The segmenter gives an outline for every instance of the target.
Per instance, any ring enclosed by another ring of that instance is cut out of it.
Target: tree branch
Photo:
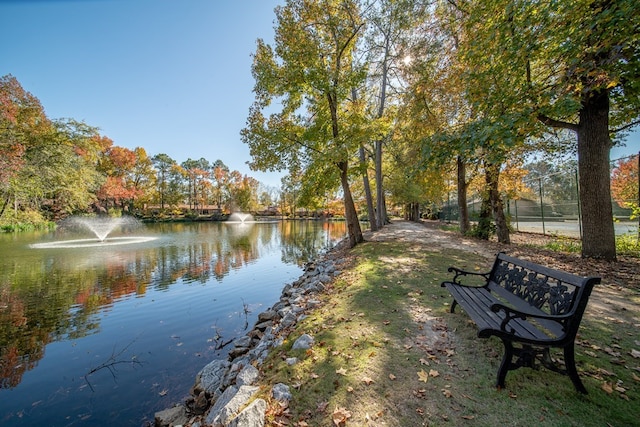
[[[545,115],[538,113],[537,117],[539,121],[548,126],[556,128],[562,128],[570,130],[577,132],[580,127],[576,124],[571,123],[553,119]]]
[[[613,129],[609,132],[614,133],[615,133],[629,129],[632,127],[640,124],[640,119],[637,120],[632,122],[619,128]]]

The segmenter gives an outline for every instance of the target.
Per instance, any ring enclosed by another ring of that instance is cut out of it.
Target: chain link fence
[[[532,168],[517,189],[506,202],[505,210],[511,221],[511,225],[516,231],[520,231],[559,235],[578,238],[582,238],[581,207],[579,192],[577,163],[573,161],[562,165],[552,165],[540,163]],[[615,197],[612,201],[614,223],[616,234],[638,233],[639,219],[634,217],[632,206],[638,207],[640,203],[640,195],[638,189],[640,185],[639,167],[640,155],[634,155],[612,160],[611,165],[613,181],[627,179],[625,194],[626,198]],[[455,198],[451,195],[442,209],[440,218],[449,221],[458,221],[458,210]],[[469,196],[469,207],[472,220],[477,219],[480,209],[481,199],[479,194]],[[619,172],[621,165],[627,165],[628,173],[622,177]]]

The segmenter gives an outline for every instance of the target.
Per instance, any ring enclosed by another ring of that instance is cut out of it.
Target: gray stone
[[[268,321],[261,322],[256,324],[254,328],[260,331],[266,331],[269,327],[273,326],[273,322],[272,320],[268,320]]]
[[[155,427],[166,427],[180,425],[187,423],[190,420],[187,416],[185,406],[179,405],[174,407],[163,410],[154,414],[155,422]]]
[[[231,360],[233,360],[243,355],[248,352],[251,349],[247,346],[248,347],[236,347],[230,350],[228,355]]]
[[[206,418],[205,423],[208,425],[215,425],[214,421],[219,415],[221,411],[231,400],[236,394],[238,390],[235,386],[228,386],[224,391],[220,397],[216,400],[213,406],[210,410]]]
[[[271,309],[266,311],[259,314],[258,317],[258,322],[262,322],[270,320],[273,320],[276,316],[277,318],[277,311]]]
[[[288,312],[283,318],[281,321],[281,327],[286,328],[287,328],[294,325],[297,321],[297,316],[292,312]]]
[[[229,423],[240,411],[259,389],[258,387],[243,385],[237,391],[226,403],[221,409],[214,414],[211,420],[211,424],[215,427],[228,425]],[[235,387],[229,387],[223,394],[223,396],[227,394],[227,390],[235,389]],[[217,407],[218,401],[213,407]],[[209,422],[209,415],[207,418],[207,422]],[[214,412],[213,408],[210,415]]]
[[[257,379],[259,375],[259,371],[255,367],[251,365],[247,365],[239,373],[236,378],[236,383],[238,386],[247,385],[252,385]]]
[[[315,342],[314,338],[307,334],[304,334],[298,338],[294,343],[292,347],[293,350],[302,349],[310,349],[314,343]]]
[[[245,348],[250,346],[251,342],[251,337],[245,335],[245,336],[242,337],[234,341],[233,346],[239,348]]]
[[[273,398],[279,401],[284,402],[289,402],[292,398],[290,391],[290,389],[288,385],[282,383],[278,383],[273,386],[272,390],[272,394]]]
[[[318,279],[319,281],[323,283],[327,283],[331,282],[332,278],[327,274],[325,273],[326,274],[322,274]]]
[[[204,391],[202,391],[195,399],[193,404],[192,411],[195,415],[200,415],[204,414],[206,410],[209,406],[209,402]]]
[[[265,424],[265,415],[267,407],[267,403],[262,399],[257,399],[249,405],[234,419],[229,423],[229,427],[263,427]]]
[[[286,358],[285,361],[287,365],[292,366],[298,363],[299,359],[295,357],[289,357],[291,358]]]
[[[203,368],[198,375],[200,385],[208,394],[215,394],[219,389],[229,368],[231,365],[229,361],[225,360],[214,360]]]

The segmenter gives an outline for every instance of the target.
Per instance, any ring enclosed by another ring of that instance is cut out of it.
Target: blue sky
[[[166,153],[180,163],[190,158],[213,161],[220,159],[229,167],[254,177],[265,184],[279,187],[282,174],[253,172],[245,163],[250,160],[249,148],[241,142],[239,132],[244,127],[253,96],[253,79],[251,75],[251,57],[259,37],[272,42],[275,16],[272,9],[283,1],[263,0],[0,0],[0,75],[13,74],[24,88],[40,100],[50,118],[72,118],[97,127],[117,145],[129,148],[142,147],[151,155]]]
[[[250,158],[248,147],[241,142],[239,132],[244,126],[253,97],[252,90],[254,82],[250,72],[251,59],[258,37],[272,42],[275,16],[272,9],[285,0],[0,0],[0,75],[12,74],[30,92],[40,100],[50,118],[72,118],[97,127],[117,145],[129,148],[142,147],[151,155],[166,153],[180,163],[188,159],[222,160],[231,169],[247,174],[270,186],[279,187],[282,174],[251,171],[246,163]],[[636,130],[626,141],[627,148],[615,148],[610,155],[613,160],[640,151],[640,131]]]

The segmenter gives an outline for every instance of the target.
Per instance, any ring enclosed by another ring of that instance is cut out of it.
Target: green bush
[[[635,233],[625,233],[627,234],[620,235],[616,237],[616,251],[618,255],[623,255],[635,257],[640,257],[640,236]]]
[[[39,211],[27,210],[25,211],[20,210],[4,215],[0,221],[0,231],[5,232],[19,232],[36,230],[55,229],[56,226],[54,222],[46,220]]]

